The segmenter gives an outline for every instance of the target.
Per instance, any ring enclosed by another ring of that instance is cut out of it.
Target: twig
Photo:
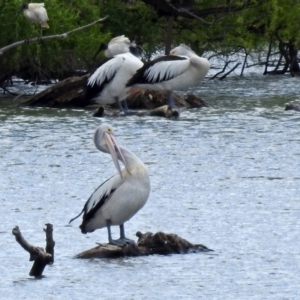
[[[72,30],[62,34],[47,36],[38,37],[27,39],[13,43],[13,44],[6,46],[0,49],[0,55],[1,55],[6,51],[21,45],[23,44],[32,43],[40,41],[42,41],[58,38],[67,38],[68,36],[69,35],[80,30],[82,30],[97,24],[103,22],[108,19],[108,16],[105,17],[91,23],[78,28]]]

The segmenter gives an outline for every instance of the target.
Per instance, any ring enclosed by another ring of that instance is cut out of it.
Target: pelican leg
[[[130,112],[129,108],[128,108],[126,99],[122,101],[123,105],[122,106],[124,110],[124,111],[129,112]]]
[[[120,101],[121,100],[117,97],[115,98],[119,108],[120,112],[126,113],[125,114],[129,112],[128,106],[127,105],[126,100]],[[124,103],[124,107],[122,106],[122,102]]]
[[[167,117],[172,118],[178,118],[180,114],[179,109],[176,107],[175,102],[173,96],[173,92],[169,90],[167,92],[168,109],[168,113]]]
[[[125,237],[124,224],[120,225],[120,238],[117,240],[113,240],[111,234],[111,221],[109,220],[106,221],[108,233],[108,239],[110,244],[119,245],[130,244],[134,244],[136,243],[132,240],[128,239]]]
[[[135,244],[135,242],[133,240],[126,238],[125,234],[124,225],[125,224],[122,224],[118,227],[120,227],[120,236],[119,241],[124,241],[124,243],[131,244]]]
[[[167,99],[169,108],[171,109],[176,107],[175,104],[172,91],[168,90],[167,93]]]

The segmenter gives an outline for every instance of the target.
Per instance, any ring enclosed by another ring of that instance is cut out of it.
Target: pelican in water
[[[141,48],[134,43],[132,43],[124,36],[120,36],[111,40],[105,51],[106,59],[102,61],[88,79],[86,90],[86,99],[89,100],[91,99],[101,105],[117,103],[121,112],[127,113],[129,110],[126,101],[127,94],[131,88],[126,88],[125,86],[128,81],[143,64],[139,58],[131,53],[133,53],[139,56],[142,52]]]
[[[175,107],[174,100],[172,94],[172,90],[183,90],[197,85],[207,74],[210,68],[210,63],[206,58],[200,57],[189,47],[183,44],[173,49],[169,55],[159,57],[143,65],[127,83],[125,87],[136,87],[159,91],[163,90],[167,91],[167,97],[169,108],[171,109]]]
[[[22,5],[19,13],[23,12],[24,16],[31,22],[37,23],[41,25],[41,29],[48,29],[49,27],[48,23],[47,23],[49,19],[48,18],[47,12],[44,6],[45,6],[44,3],[23,3]]]
[[[133,217],[146,203],[150,193],[150,181],[147,169],[143,162],[133,153],[124,147],[118,145],[113,134],[114,132],[113,128],[107,124],[102,124],[96,130],[94,134],[94,141],[97,149],[105,153],[110,153],[118,172],[99,186],[92,194],[84,206],[80,214],[69,221],[71,222],[83,214],[83,220],[80,228],[82,233],[92,232],[97,229],[107,227],[109,243],[120,245],[127,243],[133,243],[135,242],[125,237],[124,223]],[[113,240],[111,234],[111,226],[118,226],[120,227],[120,238],[117,240]],[[122,171],[119,162],[120,160],[125,167]]]

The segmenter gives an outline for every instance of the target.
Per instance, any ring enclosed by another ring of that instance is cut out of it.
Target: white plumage
[[[143,64],[136,56],[129,52],[132,46],[128,38],[121,36],[111,40],[105,53],[108,58],[102,62],[89,78],[86,87],[86,96],[87,100],[91,99],[101,105],[117,103],[121,111],[127,112],[128,108],[125,100],[130,89],[125,86],[128,81]],[[124,103],[124,107],[122,106],[122,102]],[[118,52],[122,53],[117,54]]]
[[[140,57],[143,51],[139,46],[137,46],[135,42],[131,42],[128,38],[123,35],[119,36],[112,39],[111,40],[107,46],[105,52],[105,56],[109,58],[119,54],[130,52],[135,55],[135,56]]]
[[[196,85],[204,78],[210,69],[210,62],[205,58],[200,57],[186,45],[182,44],[181,45],[173,49],[169,55],[163,56],[144,64],[128,82],[126,86],[129,87],[137,87],[160,91],[165,89],[167,92],[169,106],[172,108],[175,106],[172,96],[172,90],[183,90]]]
[[[81,213],[75,218],[70,221],[71,222],[83,213],[83,220],[80,227],[83,234],[100,228],[107,227],[108,231],[108,238],[110,243],[119,244],[130,243],[134,242],[125,238],[124,224],[143,207],[148,199],[150,192],[150,181],[147,168],[139,158],[129,150],[123,147],[119,147],[113,135],[113,130],[111,126],[104,124],[98,127],[94,135],[95,146],[102,152],[111,153],[113,160],[118,171],[118,173],[106,181],[96,189],[86,203]],[[120,239],[116,240],[112,240],[110,227],[114,225],[120,225]],[[124,164],[125,168],[121,170],[118,159]]]
[[[44,6],[45,6],[44,3],[32,3],[26,4],[28,3],[23,3],[21,7],[21,12],[22,10],[24,15],[29,21],[40,24],[42,28],[49,28],[48,21],[49,20],[48,17],[47,12]]]
[[[98,103],[102,105],[109,104],[118,103],[120,110],[127,110],[127,104],[123,109],[121,102],[125,100],[129,89],[125,87],[126,83],[143,64],[139,59],[130,53],[126,53],[117,55],[110,59],[106,60],[103,64],[99,66],[93,74],[89,77],[87,84],[86,97],[92,99]]]

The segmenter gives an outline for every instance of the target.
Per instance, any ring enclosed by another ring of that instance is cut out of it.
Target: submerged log
[[[30,256],[29,261],[34,261],[34,262],[29,274],[31,276],[38,277],[42,276],[42,274],[47,264],[52,264],[54,261],[54,249],[55,243],[53,239],[53,228],[52,224],[46,224],[46,229],[43,230],[46,234],[46,251],[41,247],[34,246],[30,244],[24,239],[18,226],[12,229],[12,233],[15,237],[17,242],[21,245],[25,251],[29,252]]]
[[[137,232],[136,235],[138,238],[137,244],[126,244],[122,246],[118,246],[110,244],[101,244],[91,249],[85,251],[76,255],[76,258],[88,259],[91,258],[117,258],[129,256],[143,256],[157,254],[161,255],[178,254],[196,253],[201,252],[205,252],[214,251],[201,244],[193,244],[175,234],[167,234],[162,232],[158,232],[154,234],[150,232],[145,233]]]
[[[285,108],[285,110],[291,110],[300,111],[300,102],[289,102],[291,103],[286,103]]]

